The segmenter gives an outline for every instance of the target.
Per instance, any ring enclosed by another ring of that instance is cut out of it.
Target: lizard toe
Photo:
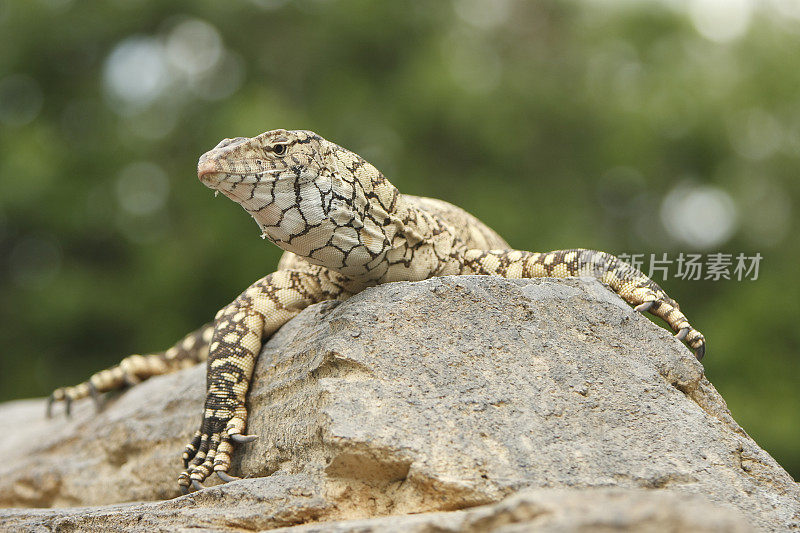
[[[192,441],[186,445],[185,449],[182,455],[182,459],[184,464],[184,468],[188,468],[190,462],[196,455],[199,450],[202,435],[201,431],[197,431],[193,437]]]
[[[230,442],[229,437],[224,437],[216,449],[213,464],[213,469],[220,478],[224,479],[224,476],[232,477],[226,472],[229,470],[231,463],[231,455],[234,449],[234,445]]]
[[[209,449],[209,437],[204,434],[200,438],[196,451],[191,459],[187,461],[186,470],[190,475],[194,470],[194,469],[204,462]]]
[[[190,475],[187,469],[180,473],[178,477],[178,484],[182,494],[187,494],[191,485]]]
[[[697,360],[701,360],[704,356],[706,352],[706,344],[705,337],[698,331],[694,329],[691,329],[684,340],[684,342],[693,350]]]
[[[203,463],[199,465],[192,465],[181,473],[178,478],[178,483],[181,491],[188,491],[192,488],[199,490],[205,488],[202,484],[203,481],[208,478],[211,472],[210,469],[210,464]]]
[[[189,469],[190,474],[189,474],[192,484],[196,488],[195,483],[201,483],[207,479],[212,473],[212,466],[214,462],[215,450],[211,449],[203,462],[196,465],[192,465]]]

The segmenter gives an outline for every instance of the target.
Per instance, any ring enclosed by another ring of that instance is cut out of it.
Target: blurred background
[[[536,251],[586,246],[619,254],[738,253],[763,255],[757,280],[690,280],[656,277],[710,341],[705,370],[742,426],[800,480],[800,296],[798,230],[800,155],[800,3],[795,0],[570,1],[458,0],[448,2],[136,0],[5,0],[0,3],[0,400],[45,395],[58,386],[76,383],[128,354],[159,350],[206,321],[256,279],[273,270],[281,251],[259,238],[258,228],[240,207],[202,187],[195,175],[196,158],[225,137],[252,136],[272,128],[310,129],[366,157],[406,193],[439,197],[464,207],[499,231],[514,247]]]

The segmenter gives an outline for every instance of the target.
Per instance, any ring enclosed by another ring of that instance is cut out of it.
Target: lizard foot
[[[75,386],[56,389],[48,398],[46,412],[48,419],[52,414],[53,403],[63,401],[65,406],[65,415],[70,416],[72,402],[91,396],[98,411],[102,408],[100,393],[127,388],[135,385],[152,376],[166,373],[177,368],[176,366],[171,367],[166,355],[161,353],[144,355],[134,354],[125,358],[118,364],[112,367],[93,374],[88,380]]]
[[[701,360],[705,354],[706,348],[706,342],[704,336],[690,325],[685,315],[681,312],[677,303],[667,297],[661,296],[655,293],[651,293],[645,297],[643,302],[635,306],[635,310],[641,313],[648,312],[665,320],[675,333],[675,337],[685,343],[694,353],[697,360]]]
[[[51,419],[53,404],[56,402],[64,402],[64,412],[67,417],[71,417],[71,408],[73,401],[89,396],[91,397],[94,403],[96,411],[99,412],[102,407],[99,393],[95,385],[89,381],[73,387],[64,387],[56,389],[47,399],[46,406],[46,417]]]
[[[204,488],[202,484],[213,472],[224,482],[228,482],[240,479],[227,473],[230,467],[232,453],[234,449],[234,444],[241,444],[251,442],[256,439],[257,435],[244,435],[240,432],[245,425],[246,412],[241,405],[236,410],[238,414],[226,421],[225,417],[209,416],[205,417],[201,428],[186,447],[183,456],[185,470],[178,476],[178,482],[184,495],[192,486],[196,491]]]
[[[694,352],[697,360],[702,360],[705,354],[706,348],[706,344],[705,337],[698,331],[690,327],[687,334],[683,340]]]

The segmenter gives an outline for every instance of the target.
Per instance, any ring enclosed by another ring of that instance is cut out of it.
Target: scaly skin
[[[88,382],[54,391],[49,403],[63,399],[68,410],[72,401],[185,367],[208,359],[206,403],[201,426],[183,454],[185,469],[178,478],[182,490],[197,487],[214,471],[225,481],[236,479],[227,474],[235,444],[247,442],[256,437],[244,434],[247,420],[245,401],[256,359],[264,342],[281,326],[310,304],[333,299],[343,300],[371,285],[396,281],[417,281],[436,276],[470,274],[503,276],[509,278],[592,276],[602,281],[638,310],[660,316],[701,359],[705,351],[705,337],[692,327],[675,302],[658,285],[636,269],[605,252],[577,249],[540,253],[514,250],[496,233],[463,210],[439,200],[403,195],[374,167],[359,156],[308,131],[273,130],[252,138],[226,139],[199,159],[198,176],[202,183],[240,204],[255,220],[265,237],[286,251],[275,272],[256,282],[217,314],[213,323],[191,334],[164,353],[127,357],[121,364],[93,375]]]

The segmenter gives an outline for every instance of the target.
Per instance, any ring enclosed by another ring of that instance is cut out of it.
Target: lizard
[[[202,184],[240,204],[259,225],[261,236],[285,250],[275,271],[256,281],[217,314],[212,322],[191,333],[164,352],[129,356],[113,367],[96,373],[79,385],[56,389],[47,400],[48,417],[54,402],[64,401],[67,415],[72,401],[131,385],[148,378],[207,361],[207,392],[200,427],[182,454],[184,469],[177,480],[182,492],[203,488],[202,482],[214,473],[224,482],[239,479],[228,473],[234,448],[257,438],[245,433],[247,418],[246,399],[255,364],[263,343],[283,325],[309,305],[328,300],[343,300],[373,285],[397,281],[418,281],[445,275],[489,275],[513,278],[591,276],[602,282],[638,311],[662,318],[700,360],[707,349],[705,340],[661,287],[637,269],[606,252],[584,249],[533,252],[512,249],[498,234],[466,211],[441,200],[401,194],[377,168],[356,154],[310,131],[275,129],[250,138],[241,137],[225,139],[198,159],[197,175]]]

